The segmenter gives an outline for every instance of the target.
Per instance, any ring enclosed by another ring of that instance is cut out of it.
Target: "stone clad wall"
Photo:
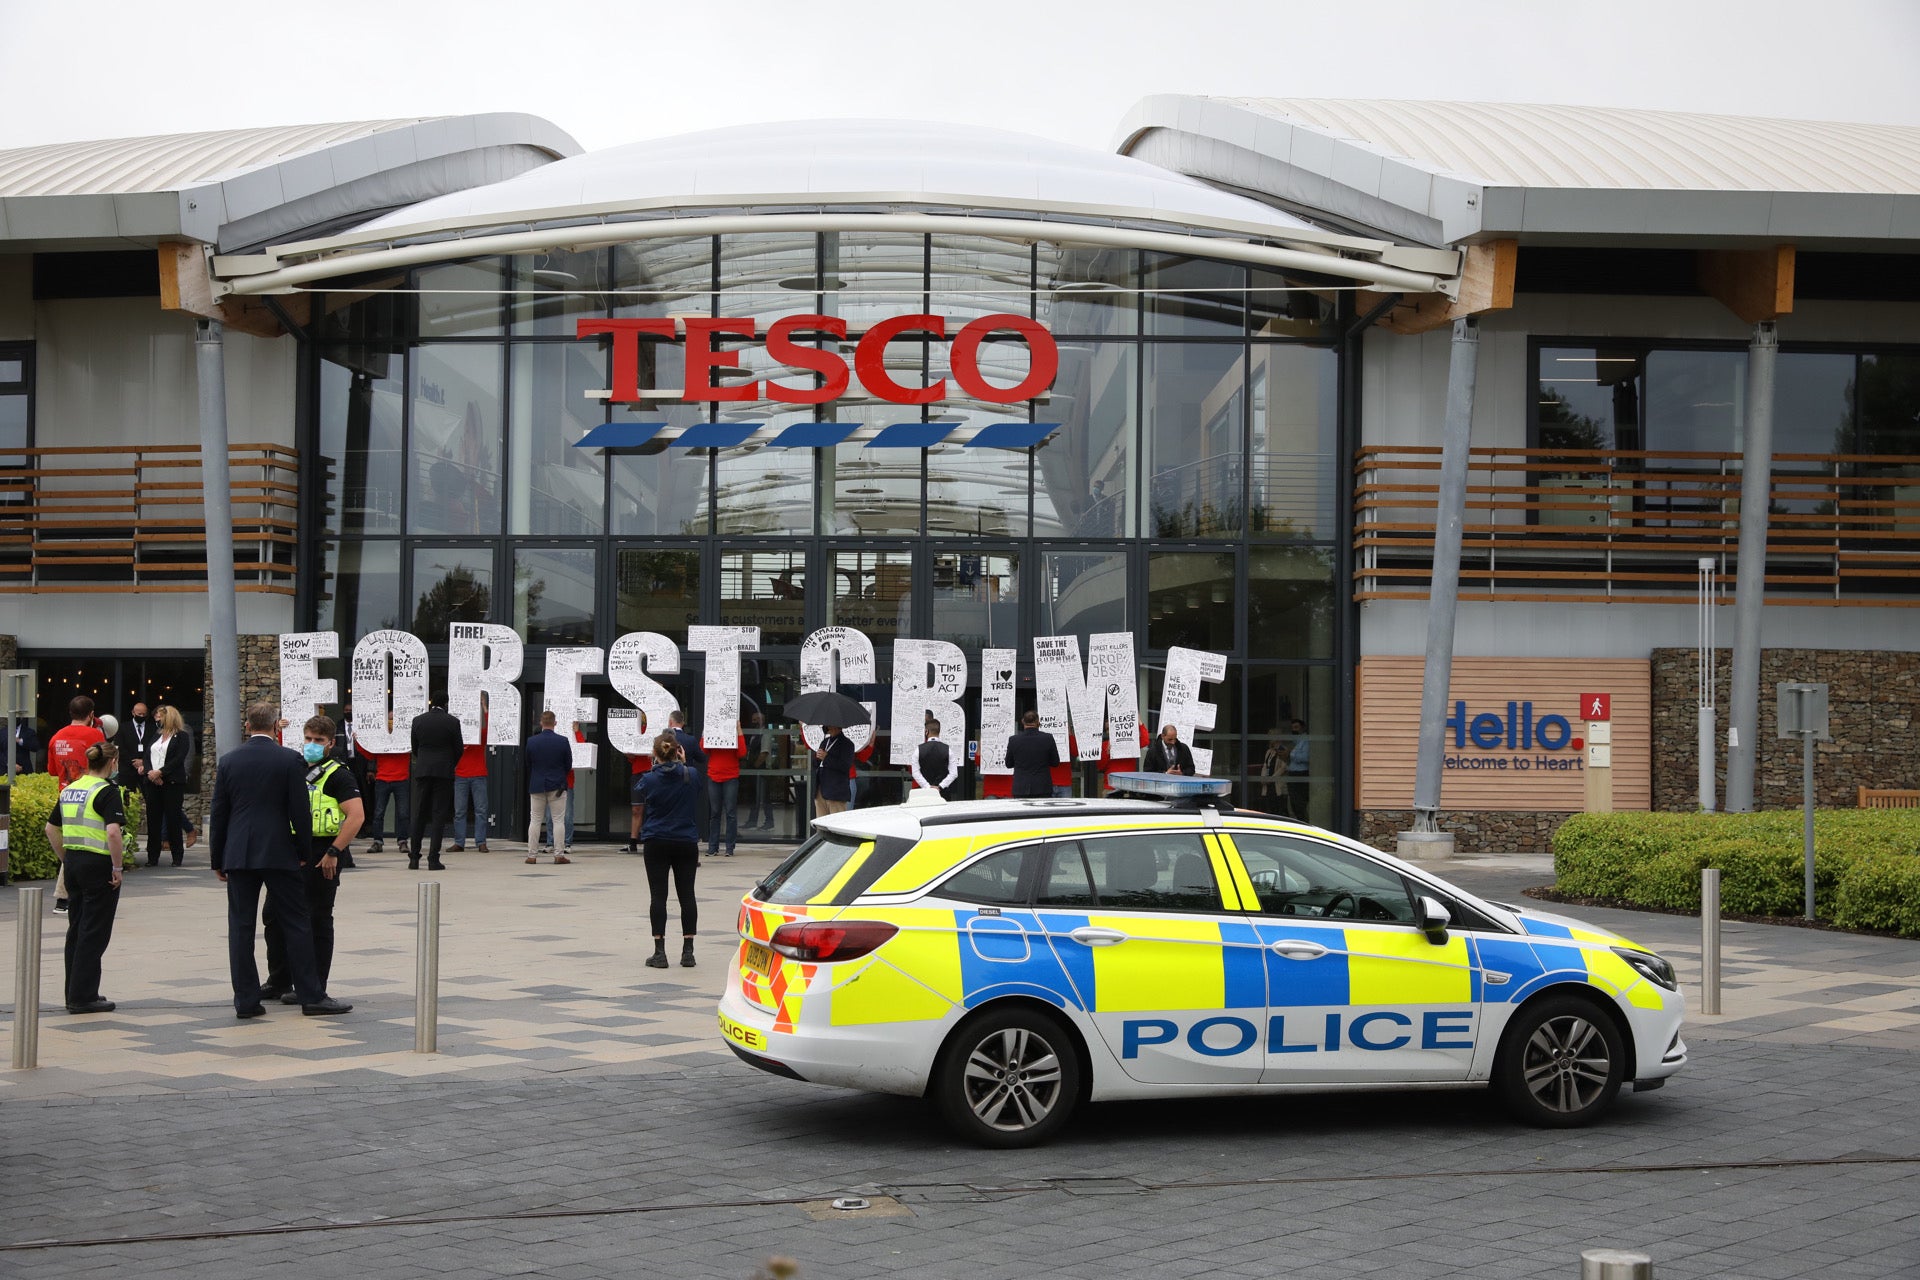
[[[1776,683],[1791,681],[1828,683],[1832,741],[1816,743],[1815,798],[1820,807],[1854,808],[1859,787],[1920,788],[1920,652],[1771,649],[1761,653],[1759,716],[1760,751],[1755,786],[1756,809],[1798,808],[1801,800],[1801,750],[1798,741],[1776,737]],[[1653,803],[1656,810],[1685,811],[1696,808],[1698,783],[1696,651],[1690,647],[1652,650],[1652,697],[1654,726]],[[1725,804],[1725,741],[1730,715],[1731,650],[1721,649],[1717,669],[1717,740],[1720,744],[1715,798]]]
[[[1549,851],[1552,834],[1571,814],[1561,812],[1441,811],[1441,827],[1454,835],[1457,853],[1541,853]],[[1394,851],[1398,834],[1412,829],[1414,815],[1411,810],[1364,810],[1360,812],[1359,840],[1390,853]]]
[[[250,703],[263,700],[277,702],[280,692],[278,635],[240,635],[238,639],[239,665],[239,710],[236,721]],[[210,801],[218,755],[238,744],[222,744],[214,740],[214,684],[209,637],[203,663],[203,686],[207,691],[207,741],[198,744],[200,785],[199,800],[203,806]]]

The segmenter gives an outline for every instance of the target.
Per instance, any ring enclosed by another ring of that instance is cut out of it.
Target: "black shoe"
[[[376,838],[369,847],[369,852],[378,853],[384,851],[384,841]]]
[[[261,987],[259,993],[259,997],[262,1002],[271,1002],[280,1000],[291,991],[291,988],[268,984]]]
[[[301,1003],[298,993],[294,991],[288,991],[278,997],[280,1003],[284,1005],[292,1005]]]
[[[637,854],[640,852],[637,844],[630,842],[621,848],[621,852],[627,854]]]
[[[69,903],[67,899],[61,898],[55,901],[53,908],[54,914],[64,915],[68,914],[69,908]]]
[[[183,866],[183,859],[174,859],[171,864],[174,868],[179,868]]]
[[[694,944],[690,939],[683,943],[683,950],[680,960],[681,967],[694,968],[696,964],[694,952]]]
[[[329,997],[316,1004],[302,1004],[302,1013],[307,1016],[318,1016],[342,1014],[352,1011],[352,1004]]]
[[[150,868],[157,868],[160,864],[158,857],[153,857],[148,859],[146,865]]]
[[[408,870],[418,870],[420,866],[420,860],[416,857],[409,857],[408,862]]]
[[[447,865],[442,861],[430,860],[428,864],[428,869],[432,871],[444,871],[448,869]]]
[[[664,946],[659,946],[646,962],[647,967],[658,968],[669,968],[669,961],[665,953]]]
[[[266,1012],[265,1006],[258,1004],[236,1008],[236,1018],[242,1020],[262,1017]]]
[[[114,1002],[101,998],[97,998],[91,1001],[81,1004],[68,1004],[68,1014],[107,1013],[115,1011],[116,1006]]]

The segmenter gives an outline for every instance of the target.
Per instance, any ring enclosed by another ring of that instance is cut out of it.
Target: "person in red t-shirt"
[[[382,852],[384,845],[384,820],[389,798],[393,799],[396,820],[395,835],[401,853],[408,853],[407,836],[409,831],[410,753],[405,751],[388,753],[371,752],[358,740],[355,748],[372,763],[374,772],[372,813],[369,825],[372,839],[368,852]]]
[[[455,770],[453,804],[454,808],[452,852],[464,852],[469,812],[472,817],[476,852],[488,852],[487,837],[489,826],[488,758],[489,748],[485,746],[486,721],[483,715],[481,734],[482,742],[464,745]]]
[[[738,834],[737,808],[741,763],[747,751],[746,740],[742,734],[740,722],[736,721],[736,738],[731,748],[710,749],[708,753],[707,778],[709,821],[708,856],[719,856],[720,828],[724,819],[726,846],[724,856],[734,857]]]
[[[105,740],[105,735],[93,722],[94,704],[90,697],[78,696],[70,701],[70,724],[50,737],[47,752],[47,772],[59,779],[63,788],[88,771],[85,757],[88,746]]]
[[[1151,741],[1144,719],[1139,722],[1138,737],[1138,746],[1133,754],[1116,758],[1112,754],[1112,736],[1109,732],[1103,742],[1098,767],[1102,796],[1111,789],[1110,776],[1114,772],[1138,770],[1140,753]]]
[[[1071,797],[1073,790],[1073,776],[1077,754],[1077,737],[1070,733],[1067,756],[1050,769],[1050,783],[1055,797]]]

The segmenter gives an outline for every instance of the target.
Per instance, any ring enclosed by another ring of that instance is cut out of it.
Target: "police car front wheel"
[[[1508,1109],[1521,1121],[1543,1127],[1578,1127],[1594,1120],[1611,1104],[1621,1085],[1626,1055],[1621,1035],[1614,1021],[1590,1003],[1578,998],[1552,997],[1524,1007],[1506,1033],[1494,1073],[1495,1085]]]
[[[1008,1147],[1034,1145],[1050,1139],[1067,1121],[1081,1096],[1081,1066],[1075,1046],[1060,1022],[1035,1010],[1013,1007],[987,1013],[959,1029],[943,1048],[931,1091],[932,1100],[954,1131],[983,1146]]]

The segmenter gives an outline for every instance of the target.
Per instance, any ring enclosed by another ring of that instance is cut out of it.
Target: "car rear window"
[[[802,904],[810,901],[825,889],[868,840],[823,831],[817,833],[802,845],[754,890],[754,897],[763,902],[782,905]]]

